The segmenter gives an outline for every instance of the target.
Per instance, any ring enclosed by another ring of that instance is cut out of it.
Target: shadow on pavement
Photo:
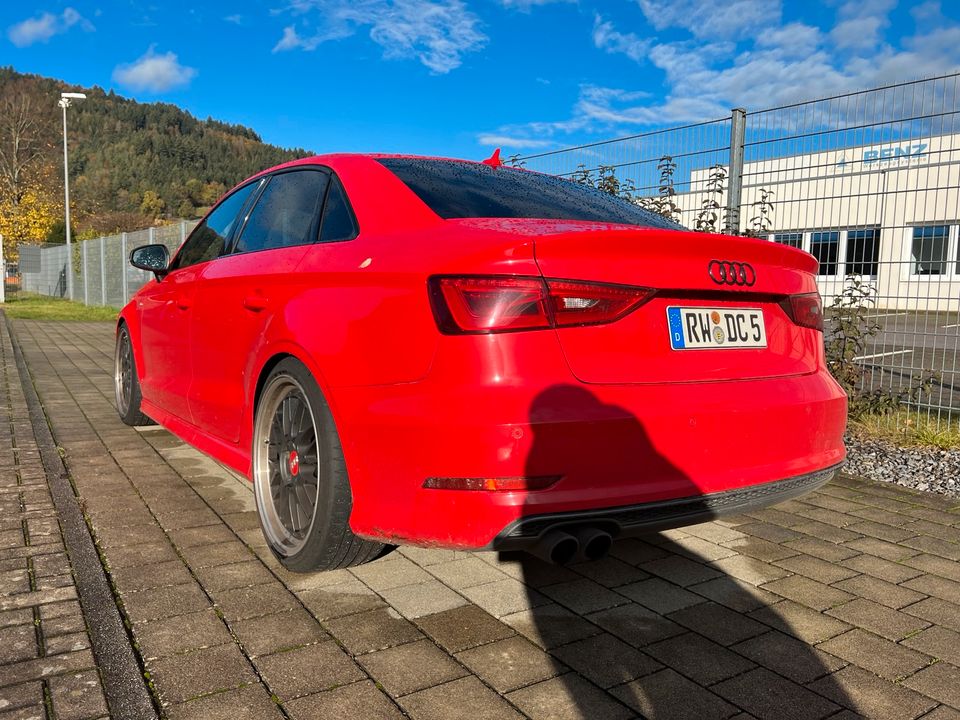
[[[526,553],[502,553],[502,559],[521,564],[530,607],[526,634],[550,653],[559,675],[554,680],[515,692],[510,697],[521,709],[557,717],[614,719],[631,717],[708,719],[732,717],[743,710],[758,718],[822,718],[851,706],[845,692],[830,674],[846,664],[811,647],[809,634],[795,632],[792,622],[777,611],[779,597],[728,575],[710,562],[739,554],[719,544],[728,524],[702,525],[720,534],[715,543],[680,530],[616,541],[606,559],[576,563],[572,569],[549,564]],[[563,458],[573,453],[590,453],[598,484],[617,480],[624,466],[636,468],[637,482],[666,484],[682,497],[700,494],[694,483],[656,450],[639,420],[624,408],[607,404],[579,386],[555,386],[538,395],[529,411],[535,439],[527,464],[527,476],[564,474]],[[590,424],[565,427],[564,417],[590,418]],[[538,514],[535,504],[528,504],[525,515]]]

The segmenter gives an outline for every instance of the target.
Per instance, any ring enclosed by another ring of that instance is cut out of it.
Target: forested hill
[[[254,130],[210,119],[200,120],[174,105],[162,103],[140,103],[96,87],[81,88],[53,79],[21,74],[10,68],[0,68],[0,176],[0,215],[11,206],[21,212],[23,203],[39,194],[55,207],[62,186],[62,116],[57,104],[61,90],[86,92],[88,98],[71,106],[68,112],[71,194],[75,231],[84,234],[125,229],[167,218],[197,216],[225,190],[258,170],[310,153],[300,149],[285,149],[264,143]],[[50,229],[56,235],[55,220]]]

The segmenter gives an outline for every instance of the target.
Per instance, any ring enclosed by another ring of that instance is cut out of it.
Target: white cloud
[[[937,0],[927,0],[912,8],[910,12],[914,19],[918,24],[933,23],[940,21],[942,18],[941,3]]]
[[[639,37],[633,33],[621,33],[615,30],[612,23],[604,20],[600,15],[596,13],[594,22],[593,35],[593,40],[596,47],[605,50],[610,53],[622,53],[638,62],[642,61],[646,56],[652,43],[652,39]]]
[[[842,18],[847,17],[886,16],[897,4],[897,0],[848,0],[839,7],[838,15]]]
[[[244,21],[243,15],[238,14],[234,14],[223,17],[223,20],[230,23],[238,25],[242,25]]]
[[[549,146],[553,144],[551,140],[525,138],[493,133],[483,133],[477,136],[477,141],[482,145],[493,147],[500,147],[518,150],[531,149],[541,149]]]
[[[876,46],[880,39],[880,30],[887,24],[879,17],[857,17],[842,21],[835,26],[829,36],[837,48],[844,49],[868,49]]]
[[[274,48],[274,52],[295,49],[312,50],[325,42],[350,36],[362,27],[369,27],[369,37],[383,48],[384,57],[390,59],[415,58],[435,73],[447,73],[460,65],[464,54],[478,50],[485,45],[487,38],[479,28],[479,18],[468,10],[463,0],[295,0],[289,8],[294,14],[311,18],[318,14],[319,29],[308,33],[301,33],[296,24],[286,27],[280,40]],[[310,26],[304,21],[300,24],[305,29]]]
[[[637,104],[637,94],[618,89],[594,87],[581,88],[580,96],[575,108],[575,116],[580,118],[586,126],[599,123],[608,127],[617,126],[655,125],[665,122],[687,122],[694,118],[701,119],[713,118],[724,113],[726,109],[714,101],[705,98],[691,97],[675,97],[661,103]]]
[[[814,53],[823,40],[820,29],[800,22],[794,22],[781,27],[769,30],[759,35],[755,40],[758,47],[775,49],[785,57],[801,57]]]
[[[177,55],[172,52],[157,54],[152,45],[145,54],[132,63],[119,65],[114,69],[112,77],[115,82],[134,91],[144,91],[154,93],[160,93],[188,84],[197,73],[196,69],[179,64]]]
[[[833,22],[818,27],[800,22],[781,24],[778,4],[764,0],[737,1],[728,6],[700,0],[638,0],[654,27],[685,27],[690,35],[682,40],[652,42],[597,16],[592,33],[595,46],[608,52],[624,54],[649,73],[653,68],[662,71],[666,92],[657,98],[621,89],[582,85],[567,119],[501,126],[496,132],[519,139],[550,139],[557,145],[585,142],[585,136],[616,136],[636,132],[642,128],[704,121],[728,116],[731,107],[744,107],[751,111],[917,78],[944,74],[960,67],[960,25],[943,17],[937,0],[930,0],[915,8],[916,32],[890,44],[885,37],[894,0],[851,0],[838,7]],[[739,37],[739,30],[729,26],[731,7],[739,7],[744,25],[749,14],[775,19],[773,24],[751,28],[753,37]],[[706,18],[702,9],[718,7],[718,17]],[[711,22],[716,32],[704,31]]]
[[[830,33],[830,38],[838,49],[868,50],[874,48],[882,41],[882,33],[889,25],[889,13],[895,5],[895,0],[850,0],[841,6],[838,13],[839,20]]]
[[[533,7],[541,6],[549,4],[562,3],[576,3],[578,0],[500,0],[501,4],[506,8],[519,10],[523,12],[530,12]]]
[[[752,37],[762,32],[764,28],[780,25],[782,9],[780,0],[637,0],[640,7],[648,22],[657,30],[675,27],[686,29],[698,38],[732,39]]]
[[[273,52],[277,52],[296,49],[296,48],[313,49],[317,46],[306,47],[303,39],[298,34],[294,26],[288,26],[284,28],[282,37],[273,48]]]
[[[72,7],[67,7],[61,14],[57,15],[45,12],[38,16],[26,19],[9,27],[7,33],[9,39],[16,47],[25,47],[38,42],[46,42],[56,35],[65,33],[73,27],[78,25],[87,32],[94,29],[93,25]]]

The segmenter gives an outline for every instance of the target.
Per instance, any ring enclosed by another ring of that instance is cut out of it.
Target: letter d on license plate
[[[676,350],[705,349],[763,348],[767,346],[763,311],[759,308],[728,307],[722,308],[700,307],[682,307],[672,306],[667,308],[668,324],[671,348]]]

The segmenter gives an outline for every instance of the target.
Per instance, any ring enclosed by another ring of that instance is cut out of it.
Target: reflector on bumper
[[[553,485],[559,480],[561,476],[541,476],[537,477],[487,478],[455,478],[435,477],[427,478],[422,485],[427,489],[461,490],[502,491],[522,491],[543,490]]]

